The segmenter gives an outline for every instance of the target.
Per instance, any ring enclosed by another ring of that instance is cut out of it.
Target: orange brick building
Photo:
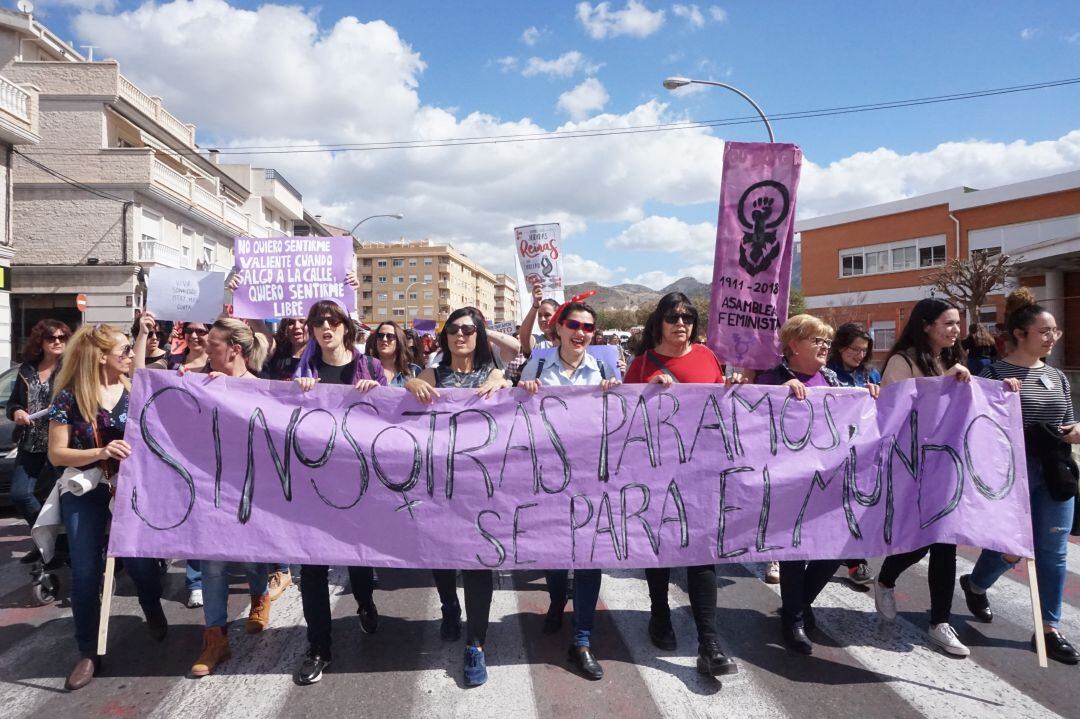
[[[875,359],[880,361],[906,320],[914,303],[930,294],[923,277],[953,257],[969,257],[972,251],[1003,252],[1022,259],[1020,278],[1055,315],[1065,334],[1050,361],[1064,368],[1080,370],[1080,171],[982,190],[960,187],[875,206],[799,221],[795,227],[801,234],[802,284],[808,310],[835,325],[849,321],[861,322],[875,334]],[[964,322],[990,323],[1003,321],[1003,295],[995,295],[980,310],[978,318],[964,318]]]

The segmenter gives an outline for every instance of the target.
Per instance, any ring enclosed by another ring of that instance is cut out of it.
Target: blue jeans
[[[185,579],[185,588],[189,593],[196,590],[202,590],[203,586],[202,579],[201,565],[200,560],[190,560],[186,560]]]
[[[68,536],[72,579],[71,600],[75,626],[75,637],[80,653],[84,656],[95,656],[97,652],[97,640],[100,610],[100,585],[104,571],[104,552],[106,545],[106,532],[111,520],[109,508],[110,494],[108,486],[101,485],[80,497],[66,492],[60,497],[60,504],[63,523]],[[124,558],[123,563],[124,569],[136,585],[139,602],[144,611],[160,604],[162,589],[157,560],[150,558]]]
[[[601,569],[575,569],[573,612],[573,621],[574,631],[573,642],[575,646],[590,646],[590,639],[600,590],[602,573]],[[567,601],[568,570],[547,570],[545,574],[551,605],[564,606]]]
[[[1068,538],[1072,525],[1076,500],[1056,501],[1049,494],[1043,476],[1041,462],[1028,459],[1027,463],[1036,571],[1043,621],[1047,628],[1056,628],[1059,624],[1067,571]],[[1001,553],[983,549],[970,578],[971,583],[979,588],[988,589],[1014,565],[1005,561]]]
[[[200,560],[202,575],[205,627],[225,627],[228,623],[228,597],[229,593],[228,562],[217,560]],[[263,563],[242,563],[243,568],[248,580],[250,594],[253,599],[268,593],[268,566]]]
[[[41,508],[41,504],[36,495],[36,488],[38,476],[45,465],[46,453],[28,452],[19,448],[12,474],[10,494],[12,503],[19,515],[32,527],[36,520]]]

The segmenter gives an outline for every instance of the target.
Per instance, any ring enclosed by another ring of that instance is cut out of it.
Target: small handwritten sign
[[[222,314],[226,273],[197,271],[159,267],[153,267],[149,274],[146,308],[160,320],[175,321],[193,321],[211,323]]]

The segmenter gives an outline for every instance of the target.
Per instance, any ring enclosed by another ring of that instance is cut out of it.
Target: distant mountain
[[[663,288],[660,292],[661,295],[667,294],[671,292],[681,292],[688,296],[694,296],[709,292],[711,288],[710,284],[703,283],[692,277],[687,276],[680,279]]]
[[[593,282],[588,282],[566,286],[567,297],[591,290],[596,290],[597,294],[587,299],[588,303],[599,310],[632,310],[644,305],[654,305],[665,294],[676,291],[682,292],[691,297],[709,293],[710,286],[691,277],[684,277],[658,291],[641,285],[628,283],[609,287]]]

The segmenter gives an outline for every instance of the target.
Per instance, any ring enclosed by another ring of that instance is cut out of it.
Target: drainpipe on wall
[[[961,232],[960,223],[957,217],[951,212],[949,212],[948,217],[953,221],[955,228],[954,255],[954,259],[959,260],[961,259],[960,254],[960,240]],[[975,320],[969,317],[967,319],[969,323]]]

